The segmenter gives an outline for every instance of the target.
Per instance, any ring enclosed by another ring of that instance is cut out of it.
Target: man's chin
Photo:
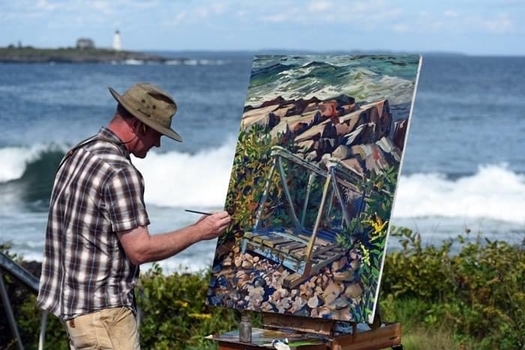
[[[147,152],[141,153],[143,152],[139,153],[135,153],[134,151],[133,155],[137,158],[144,159],[146,156]]]

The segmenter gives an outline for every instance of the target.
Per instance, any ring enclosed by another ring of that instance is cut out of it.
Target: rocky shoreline
[[[246,105],[242,120],[242,126],[246,128],[256,124],[263,126],[274,137],[280,136],[293,140],[302,150],[296,155],[323,168],[331,157],[339,159],[340,163],[362,176],[368,176],[372,169],[377,173],[392,166],[397,166],[401,158],[408,123],[406,105],[392,105],[385,99],[369,103],[357,103],[352,96],[342,95],[331,99],[323,100],[313,97],[309,99],[287,100],[280,96],[257,107]]]
[[[153,63],[162,64],[168,62],[179,61],[183,63],[184,59],[167,58],[163,56],[131,51],[117,51],[110,49],[84,49],[70,48],[48,49],[38,49],[30,47],[16,48],[0,48],[0,63]]]

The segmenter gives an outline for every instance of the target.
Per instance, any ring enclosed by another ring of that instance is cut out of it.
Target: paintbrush
[[[206,215],[212,215],[212,213],[199,211],[187,209],[184,210],[187,212],[199,214]]]

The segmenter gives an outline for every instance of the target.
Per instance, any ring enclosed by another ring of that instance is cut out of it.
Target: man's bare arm
[[[160,234],[150,235],[147,226],[142,226],[129,230],[118,232],[119,239],[129,259],[136,265],[165,259],[177,254],[193,244],[205,240],[213,239],[221,235],[229,225],[231,221],[230,215],[226,211],[222,211],[201,217],[196,223],[180,229]]]

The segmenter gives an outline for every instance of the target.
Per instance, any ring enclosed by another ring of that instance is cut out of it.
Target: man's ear
[[[131,122],[131,126],[134,132],[134,133],[138,135],[139,133],[143,135],[145,132],[146,131],[145,126],[140,120],[136,119],[135,119]]]

